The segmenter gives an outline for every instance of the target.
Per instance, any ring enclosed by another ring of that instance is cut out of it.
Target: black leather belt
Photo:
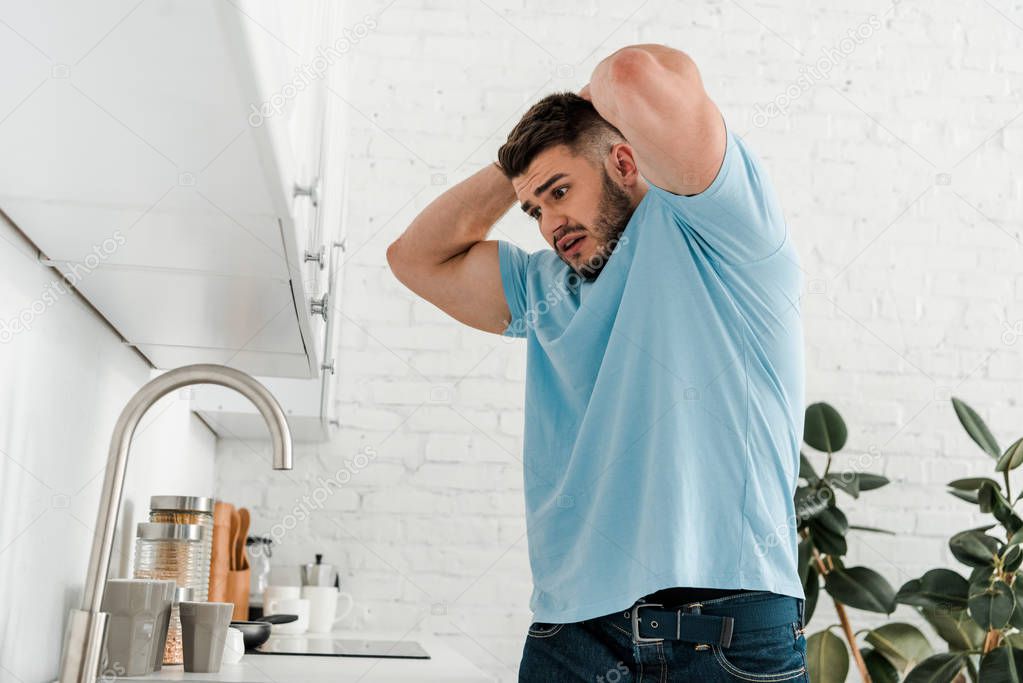
[[[729,648],[734,634],[796,623],[803,624],[803,600],[771,593],[768,597],[754,601],[735,601],[731,605],[727,599],[719,602],[697,603],[667,608],[661,604],[644,602],[642,598],[626,611],[615,615],[615,621],[625,621],[630,629],[634,643],[653,643],[665,640],[676,640],[698,643],[716,644],[723,648]]]

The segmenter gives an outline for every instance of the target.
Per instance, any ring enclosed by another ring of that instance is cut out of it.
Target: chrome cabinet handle
[[[310,310],[312,315],[321,315],[324,321],[328,321],[328,306],[329,294],[325,293],[320,299],[311,299],[311,306]]]
[[[318,207],[319,195],[319,180],[318,178],[311,183],[310,185],[304,186],[297,183],[294,185],[293,192],[294,197],[306,196],[310,198],[311,203],[313,207]]]
[[[324,245],[321,245],[318,251],[314,252],[306,250],[304,256],[304,262],[317,262],[321,271],[325,268],[326,263],[325,254],[326,249]]]

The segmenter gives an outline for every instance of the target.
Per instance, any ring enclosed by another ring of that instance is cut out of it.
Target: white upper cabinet
[[[329,273],[316,262],[322,248],[324,265],[340,232],[339,220],[323,220],[325,206],[337,217],[341,196],[324,196],[321,189],[326,166],[323,131],[328,130],[326,78],[317,57],[331,40],[332,9],[328,1],[212,0],[126,2],[58,2],[17,4],[5,20],[10,28],[0,39],[0,119],[0,207],[115,328],[159,369],[195,362],[220,362],[262,376],[318,378],[329,357],[324,316],[314,311],[329,287]]]

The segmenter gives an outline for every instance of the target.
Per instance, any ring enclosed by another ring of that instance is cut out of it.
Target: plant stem
[[[1006,498],[1009,503],[1010,507],[1013,507],[1013,503],[1011,495],[1010,483],[1009,476],[1009,470],[1007,469],[1003,472],[1005,481],[1006,493]]]
[[[1001,639],[1001,632],[995,628],[988,631],[986,636],[983,648],[983,653],[986,654],[997,647]]]
[[[833,598],[834,605],[847,641],[864,683],[873,683],[868,672],[843,604]],[[829,572],[816,548],[812,548],[813,553],[819,572],[822,576],[826,576]]]

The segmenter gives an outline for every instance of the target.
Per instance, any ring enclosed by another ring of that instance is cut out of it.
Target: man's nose
[[[567,226],[567,222],[564,216],[560,215],[543,215],[542,217],[544,232],[549,238],[552,244],[556,242],[556,240],[562,233],[566,231]]]

